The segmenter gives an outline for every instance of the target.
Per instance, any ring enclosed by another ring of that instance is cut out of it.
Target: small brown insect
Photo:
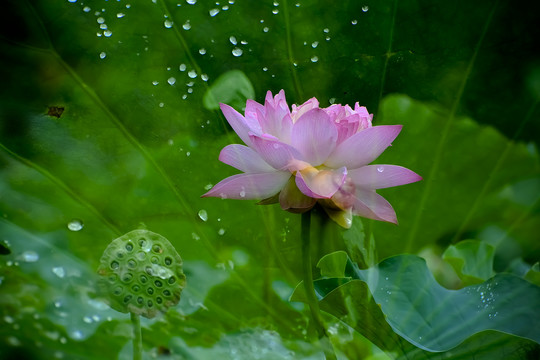
[[[60,106],[49,106],[48,109],[47,115],[57,117],[55,118],[60,118],[63,113],[65,109],[64,107]]]

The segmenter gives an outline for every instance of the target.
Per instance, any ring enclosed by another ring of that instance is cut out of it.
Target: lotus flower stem
[[[131,312],[131,319],[133,330],[133,360],[142,360],[142,335],[140,321],[140,315]]]
[[[337,359],[330,341],[329,340],[320,311],[313,284],[313,278],[311,265],[310,242],[311,211],[302,213],[301,222],[302,255],[303,257],[303,279],[304,287],[308,303],[314,323],[316,329],[326,358],[328,360],[335,360]]]

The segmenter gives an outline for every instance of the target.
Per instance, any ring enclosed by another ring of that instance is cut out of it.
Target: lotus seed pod
[[[113,309],[125,313],[131,312],[152,319],[159,312],[166,312],[170,307],[179,303],[181,292],[185,285],[185,276],[182,270],[182,259],[173,246],[164,236],[142,229],[132,231],[112,241],[103,253],[98,270],[100,277],[98,285],[101,292],[105,299]]]

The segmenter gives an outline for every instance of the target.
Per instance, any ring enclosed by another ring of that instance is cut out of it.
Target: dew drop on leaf
[[[208,220],[208,216],[206,210],[202,209],[200,211],[199,209],[198,215],[201,220],[206,222]]]
[[[39,260],[39,256],[35,251],[29,250],[24,252],[23,252],[21,256],[22,256],[22,260],[29,263],[31,262],[35,262]]]
[[[363,12],[367,12],[369,10],[369,6],[365,5],[367,6],[363,6],[362,9]]]
[[[189,20],[187,20],[182,26],[184,30],[189,30],[191,29],[191,25]]]
[[[173,24],[173,22],[172,21],[167,19],[167,20],[164,21],[164,24],[165,28],[172,28]]]
[[[219,12],[221,10],[214,8],[216,9],[212,9],[209,11],[209,15],[212,17],[216,16]]]
[[[64,278],[66,274],[65,269],[63,267],[59,266],[57,267],[53,267],[52,270],[53,273],[60,278]]]
[[[67,225],[68,229],[71,231],[79,231],[83,229],[84,225],[82,221],[78,219],[72,219]]]
[[[173,77],[170,77],[167,81],[170,85],[174,85],[176,81],[177,80]]]
[[[311,56],[311,61],[315,63],[316,62],[319,60],[317,56],[313,56],[312,58]]]
[[[232,54],[236,57],[238,57],[242,55],[243,54],[243,50],[237,47],[236,47],[232,50]]]

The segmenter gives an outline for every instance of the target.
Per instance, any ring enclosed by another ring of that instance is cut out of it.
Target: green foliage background
[[[0,142],[0,238],[3,249],[0,261],[1,358],[61,358],[78,359],[130,357],[130,328],[126,316],[108,309],[95,299],[94,276],[102,252],[114,238],[143,225],[169,239],[184,259],[187,284],[180,305],[158,320],[143,322],[146,353],[167,358],[274,358],[318,358],[303,305],[286,301],[300,278],[299,217],[272,206],[256,206],[253,202],[199,198],[213,184],[236,171],[216,160],[222,146],[239,141],[219,111],[206,109],[202,98],[220,75],[240,69],[252,83],[256,101],[263,101],[266,92],[284,89],[291,105],[316,96],[322,104],[359,102],[375,114],[374,124],[404,124],[403,132],[376,163],[402,164],[422,175],[425,181],[380,192],[395,206],[400,226],[356,219],[355,231],[375,237],[371,255],[362,254],[358,239],[326,222],[314,222],[320,236],[313,253],[315,260],[334,250],[348,249],[354,260],[369,263],[405,252],[422,254],[438,280],[455,289],[465,284],[440,260],[444,249],[465,239],[477,239],[494,247],[493,271],[525,275],[540,257],[539,226],[540,165],[538,161],[540,80],[537,15],[540,6],[533,2],[524,6],[507,1],[287,1],[197,1],[192,6],[183,0],[107,1],[9,1],[3,6],[1,39]],[[334,323],[342,354],[354,358],[379,355],[360,335]],[[491,335],[481,334],[465,345],[465,355],[486,344],[478,354],[490,353]],[[83,220],[83,230],[71,232],[67,226],[74,219]],[[65,108],[60,116],[49,115],[52,108]],[[242,79],[239,93],[250,94]],[[537,351],[530,342],[518,347]]]

